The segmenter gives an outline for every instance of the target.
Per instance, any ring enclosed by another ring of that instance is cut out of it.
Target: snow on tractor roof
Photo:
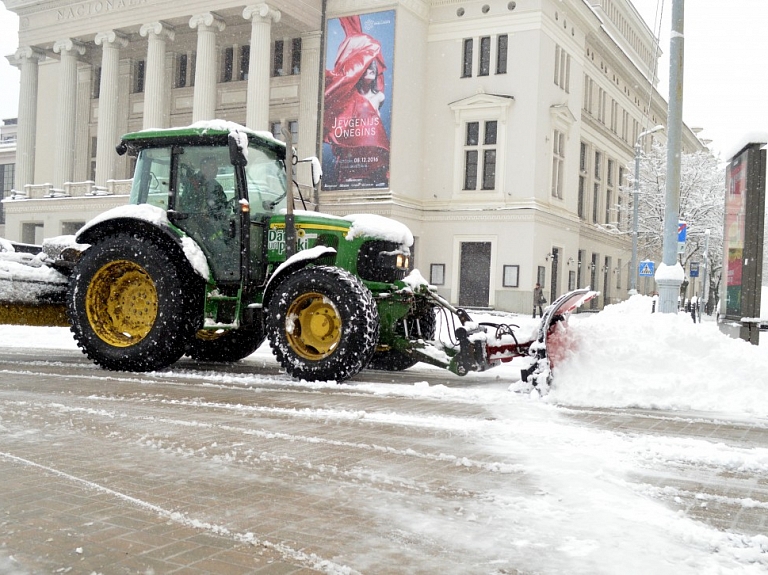
[[[149,138],[166,138],[190,136],[205,136],[228,135],[232,133],[243,133],[279,147],[285,147],[285,143],[276,139],[269,131],[254,130],[230,121],[216,119],[204,121],[198,121],[188,126],[168,128],[150,128],[122,135],[122,140],[143,140]]]

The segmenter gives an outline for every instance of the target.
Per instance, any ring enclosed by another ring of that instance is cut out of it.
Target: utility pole
[[[644,137],[664,129],[664,125],[658,125],[653,128],[645,131],[639,134],[636,140],[634,151],[635,151],[635,173],[634,177],[633,210],[632,253],[630,276],[630,287],[629,294],[633,295],[637,294],[638,258],[638,229],[639,225],[638,221],[639,217],[638,213],[639,199],[640,177],[641,142]]]
[[[679,212],[681,170],[683,79],[684,29],[684,0],[672,0],[672,20],[670,46],[670,70],[668,116],[668,139],[667,162],[666,195],[662,264],[656,272],[656,278],[659,294],[659,312],[664,313],[677,313],[678,299],[685,273],[677,260],[677,239]]]

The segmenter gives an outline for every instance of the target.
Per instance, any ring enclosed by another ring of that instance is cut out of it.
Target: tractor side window
[[[170,174],[171,152],[170,148],[147,148],[140,151],[137,161],[130,197],[130,204],[149,204],[167,210],[168,206]]]
[[[232,200],[236,197],[234,169],[229,160],[228,149],[220,146],[190,146],[185,148],[179,156],[178,191],[176,209],[181,212],[192,213],[223,213],[232,211]]]
[[[252,218],[275,213],[286,207],[287,181],[284,164],[274,151],[268,149],[255,147],[251,145],[248,151],[248,162],[245,169],[248,193]]]

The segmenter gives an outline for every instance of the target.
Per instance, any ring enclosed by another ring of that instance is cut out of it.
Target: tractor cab
[[[196,241],[207,258],[213,279],[218,286],[261,285],[266,279],[267,239],[270,217],[285,207],[287,192],[284,145],[262,133],[240,131],[241,139],[233,141],[230,130],[189,127],[128,134],[117,150],[137,155],[130,204],[151,204],[166,211],[170,222]]]

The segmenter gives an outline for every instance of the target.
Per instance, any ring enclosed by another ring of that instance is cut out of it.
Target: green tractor
[[[344,381],[367,367],[401,371],[422,360],[461,374],[485,369],[516,356],[533,354],[531,373],[540,372],[546,346],[518,340],[510,326],[475,325],[468,314],[445,301],[408,265],[413,237],[405,226],[387,218],[369,215],[338,217],[293,209],[292,154],[268,133],[253,131],[229,122],[211,121],[180,128],[136,132],[124,135],[116,151],[136,158],[130,204],[108,211],[87,223],[76,235],[77,248],[67,248],[49,264],[68,277],[68,283],[57,283],[58,303],[65,306],[67,319],[78,345],[93,362],[109,370],[148,371],[163,369],[186,355],[205,362],[234,362],[251,354],[268,338],[275,357],[290,376],[305,380]],[[540,331],[540,344],[561,317],[594,292],[581,291],[554,309]],[[451,345],[434,342],[438,310],[460,320]],[[56,293],[46,293],[46,303],[57,305]]]

